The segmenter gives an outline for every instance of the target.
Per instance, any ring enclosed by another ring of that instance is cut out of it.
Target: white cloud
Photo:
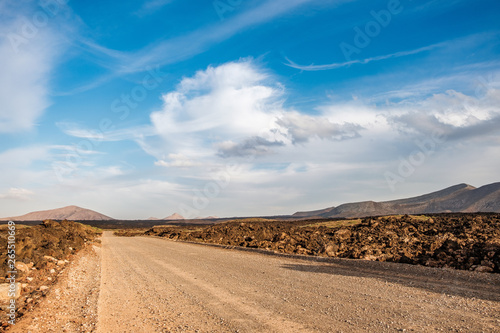
[[[41,116],[50,103],[48,96],[50,74],[62,46],[60,33],[55,30],[52,23],[55,19],[40,7],[36,9],[25,3],[11,3],[0,12],[0,68],[1,72],[0,83],[0,133],[13,133],[32,129],[36,124],[37,119]]]
[[[30,146],[26,147],[15,148],[0,152],[0,166],[1,170],[0,175],[0,199],[10,199],[8,200],[0,200],[0,206],[2,211],[11,216],[18,215],[24,211],[15,210],[26,206],[24,201],[30,200],[30,204],[36,201],[38,194],[38,189],[51,184],[55,178],[53,171],[48,167],[39,167],[50,161],[51,155],[51,151],[49,147],[45,146]]]
[[[214,145],[218,150],[218,155],[222,157],[248,157],[246,156],[254,157],[266,155],[272,153],[272,147],[278,147],[286,145],[280,141],[270,141],[263,138],[259,136],[254,136],[245,139],[238,143],[231,140],[220,142]]]
[[[0,61],[2,74],[0,77],[0,102],[3,106],[0,110],[0,132],[14,132],[31,129],[49,104],[47,93],[48,75],[51,68],[51,51],[47,52],[43,50],[41,45],[34,41],[31,45],[18,53],[16,53],[6,38],[0,39]]]
[[[79,124],[68,122],[57,122],[56,126],[67,135],[83,139],[87,139],[95,145],[100,145],[101,142],[131,140],[144,137],[157,135],[154,127],[150,126],[145,126],[130,128],[116,129],[114,125],[111,124],[109,128],[95,129],[91,130],[83,128]]]
[[[483,121],[491,120],[494,110],[487,108],[481,108],[480,105],[476,105],[476,99],[465,94],[450,90],[443,94],[436,94],[423,103],[423,107],[433,110],[438,121],[443,124],[458,127],[464,127],[478,124]],[[495,97],[500,91],[495,91],[491,97]],[[496,106],[497,113],[500,109],[500,108]],[[490,107],[494,107],[493,103]]]
[[[239,136],[251,135],[260,129],[269,127],[274,117],[280,110],[280,105],[278,100],[281,96],[281,91],[276,87],[265,85],[266,76],[249,61],[234,63],[229,63],[216,67],[210,67],[206,70],[198,72],[193,78],[183,78],[176,91],[163,95],[164,105],[163,110],[152,114],[151,119],[159,134],[170,138],[173,134],[204,132],[217,129],[217,133]]]
[[[3,169],[17,169],[30,166],[33,162],[41,160],[47,160],[49,157],[49,147],[43,146],[29,146],[27,147],[14,148],[1,152],[0,153],[0,157],[1,165]],[[5,171],[3,174],[6,175]]]
[[[0,194],[0,199],[8,199],[19,200],[23,200],[23,201],[31,199],[31,198],[35,193],[29,190],[22,188],[10,188],[7,192],[6,194]]]
[[[171,161],[169,162],[168,162],[164,160],[160,160],[155,162],[155,165],[159,166],[168,167],[187,168],[191,167],[200,166],[200,163],[196,162],[181,154],[169,154],[167,158]]]
[[[498,136],[498,127],[500,124],[500,107],[498,103],[500,99],[500,89],[488,88],[483,96],[469,96],[462,93],[450,90],[440,94],[436,94],[426,99],[417,102],[412,105],[396,105],[387,117],[394,125],[398,129],[408,133],[413,133],[423,135],[428,135],[435,131],[439,131],[448,137],[448,139],[453,140],[472,138],[489,138],[492,136]]]
[[[150,1],[145,1],[141,7],[135,14],[141,17],[144,16],[151,14],[162,8],[172,2],[174,0],[148,0]]]
[[[157,132],[166,142],[170,153],[176,154],[180,153],[190,158],[201,155],[215,155],[214,148],[224,146],[227,141],[243,141],[263,133],[268,133],[275,125],[276,118],[283,112],[280,100],[282,96],[282,91],[280,87],[272,83],[267,75],[250,61],[243,61],[225,64],[217,67],[209,67],[206,71],[201,71],[191,78],[184,78],[175,91],[163,95],[164,105],[162,110],[151,114],[151,120]]]
[[[277,124],[286,129],[294,143],[300,143],[309,141],[310,138],[315,137],[322,139],[337,140],[342,140],[359,137],[359,131],[363,129],[360,125],[352,123],[347,123],[339,124],[331,122],[327,117],[315,117],[301,114],[297,112],[290,112],[278,119]]]
[[[262,156],[273,152],[281,147],[297,143],[303,143],[314,139],[341,140],[359,137],[360,126],[354,123],[334,122],[326,115],[307,115],[283,107],[284,88],[250,59],[229,63],[198,72],[192,77],[183,79],[175,91],[163,95],[164,105],[162,110],[152,113],[151,120],[157,132],[166,142],[165,148],[169,154],[180,154],[190,160],[198,159],[201,155],[212,159],[216,156],[227,157]],[[175,166],[173,162],[160,162],[164,166]]]

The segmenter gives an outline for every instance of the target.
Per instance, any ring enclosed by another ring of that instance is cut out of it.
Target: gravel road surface
[[[500,325],[500,280],[499,275],[464,272],[398,264],[348,260],[338,260],[328,263],[300,260],[170,241],[147,237],[116,237],[105,231],[102,244],[102,270],[101,289],[98,307],[98,332],[304,332],[427,332],[438,331],[461,332],[497,332]]]

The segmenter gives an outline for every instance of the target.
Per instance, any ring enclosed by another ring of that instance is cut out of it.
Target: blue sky
[[[425,193],[463,182],[478,186],[497,181],[500,164],[500,30],[498,1],[412,1],[240,0],[200,1],[159,0],[141,1],[46,1],[0,1],[0,216],[11,216],[76,204],[121,219],[164,217],[176,212],[188,217],[270,215],[317,209],[352,201],[393,199]]]

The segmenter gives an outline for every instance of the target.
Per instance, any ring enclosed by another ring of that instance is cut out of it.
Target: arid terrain
[[[204,227],[196,226],[159,226],[146,231],[145,235],[153,235],[178,240],[263,249],[283,253],[396,262],[424,265],[434,267],[449,267],[466,270],[477,270],[485,272],[500,272],[500,214],[434,214],[436,215],[400,216],[389,216],[357,219],[333,220],[278,221],[258,219],[236,220]]]
[[[15,258],[15,266],[13,270],[17,272],[15,278],[20,294],[16,301],[17,317],[21,317],[44,299],[51,286],[57,281],[76,254],[91,243],[101,241],[97,238],[102,231],[82,224],[68,221],[58,222],[48,220],[36,226],[30,226],[16,225]],[[11,270],[8,265],[7,250],[7,225],[1,225],[0,230],[0,258],[2,258],[0,269],[0,285],[7,286],[7,271]],[[5,307],[9,300],[6,293],[1,295],[0,302],[0,316],[2,324],[1,329],[7,326]]]
[[[424,216],[392,216],[345,220],[278,221],[248,219],[203,226],[160,226],[155,228],[104,232],[102,238],[95,238],[96,230],[76,223],[47,221],[43,225],[26,229],[66,233],[64,239],[74,238],[82,250],[69,256],[62,268],[50,260],[32,264],[47,268],[34,270],[26,275],[39,274],[38,282],[23,289],[20,299],[32,298],[29,304],[40,304],[19,308],[20,321],[13,327],[3,326],[9,332],[319,332],[496,332],[500,324],[500,277],[498,269],[500,214],[439,214]],[[45,243],[40,248],[69,248],[65,245]],[[66,235],[76,235],[80,229],[88,236],[81,238]],[[63,251],[51,253],[57,258],[65,258]],[[48,266],[57,268],[54,274],[47,270]],[[43,282],[46,287],[42,292],[38,285]],[[53,284],[47,282],[47,277],[54,277]]]

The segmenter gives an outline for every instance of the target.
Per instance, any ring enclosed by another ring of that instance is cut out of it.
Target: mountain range
[[[312,211],[300,212],[293,214],[294,217],[306,217],[343,218],[371,216],[394,214],[412,214],[435,213],[458,212],[500,212],[500,183],[494,183],[477,188],[467,184],[460,184],[435,192],[411,198],[380,202],[370,201],[343,204],[339,206]]]
[[[161,221],[178,220],[185,220],[186,218],[181,215],[177,213],[175,213],[173,214],[162,219],[161,219],[154,217],[150,217],[146,220],[150,220],[152,221],[157,220]],[[193,218],[196,220],[207,219],[217,219],[220,217],[214,216],[210,216],[206,217],[197,217]]]
[[[295,218],[309,218],[313,217],[328,218],[351,218],[395,214],[413,214],[459,212],[500,212],[500,181],[477,188],[467,184],[460,184],[435,192],[415,197],[397,200],[377,202],[373,201],[367,201],[343,204],[339,206],[312,211],[298,212],[291,216]],[[63,208],[33,212],[18,217],[0,218],[0,220],[27,221],[40,221],[50,219],[57,220],[90,221],[111,221],[115,219],[92,210],[74,206],[68,206]],[[175,213],[161,220],[185,220],[183,216]],[[215,215],[204,219],[216,219]],[[152,217],[147,220],[159,220]]]

